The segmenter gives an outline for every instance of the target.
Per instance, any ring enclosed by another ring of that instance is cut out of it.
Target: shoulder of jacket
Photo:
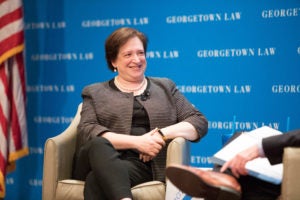
[[[164,84],[171,85],[169,84],[173,85],[174,83],[171,79],[164,77],[148,77],[150,81],[156,84]]]
[[[108,81],[104,82],[93,83],[84,87],[83,90],[84,91],[89,91],[93,90],[92,91],[105,88],[108,86]]]

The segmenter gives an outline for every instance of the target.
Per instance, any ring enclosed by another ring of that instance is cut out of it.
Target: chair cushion
[[[165,184],[159,181],[150,181],[152,182],[147,182],[136,186],[131,189],[133,195],[133,199],[136,200],[164,200],[165,198]]]
[[[83,194],[84,185],[84,181],[83,181],[67,179],[65,180],[58,181],[58,184],[56,190],[56,200],[82,200],[84,199]]]
[[[152,182],[147,182],[136,186],[131,189],[133,195],[133,199],[136,200],[164,200],[165,198],[165,184],[159,181],[150,181]],[[58,183],[56,193],[56,200],[82,200],[84,199],[83,194],[84,185],[84,181],[83,181],[67,179],[65,180],[58,181]]]

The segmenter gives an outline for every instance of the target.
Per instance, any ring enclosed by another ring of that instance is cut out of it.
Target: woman
[[[85,199],[132,199],[131,187],[144,182],[155,180],[164,181],[165,177],[166,148],[169,140],[178,137],[183,137],[191,141],[198,141],[207,133],[207,120],[197,109],[193,107],[179,91],[171,80],[164,78],[145,77],[147,40],[144,34],[132,28],[125,27],[115,31],[107,38],[105,46],[108,67],[117,74],[113,79],[106,82],[93,84],[84,88],[82,94],[83,102],[80,122],[78,128],[77,150],[75,164],[74,177],[86,181],[84,192]]]

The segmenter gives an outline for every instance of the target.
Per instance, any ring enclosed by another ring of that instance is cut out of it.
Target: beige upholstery
[[[83,200],[83,192],[84,182],[82,181],[71,179],[73,157],[75,150],[77,127],[80,119],[81,103],[72,122],[67,129],[57,136],[49,139],[45,142],[44,157],[43,176],[42,199],[45,200]],[[165,199],[165,195],[166,187],[164,183],[157,181],[153,181],[138,185],[132,188],[133,197],[137,200],[159,200]],[[167,154],[167,165],[172,164],[189,164],[189,144],[184,138],[176,138],[169,143]]]
[[[300,198],[300,148],[290,147],[288,147],[284,149],[283,163],[284,168],[282,184],[282,188],[280,200],[299,200]]]

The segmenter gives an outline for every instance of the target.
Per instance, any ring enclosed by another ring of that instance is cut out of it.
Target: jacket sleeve
[[[285,147],[300,147],[300,128],[299,130],[295,130],[288,132],[281,134],[283,135],[278,135],[265,138],[262,141],[262,145],[265,155],[269,160],[271,164],[275,164],[282,163],[283,151]]]
[[[171,80],[171,88],[172,94],[176,102],[175,102],[177,109],[178,122],[179,121],[183,121],[188,122],[194,126],[199,135],[199,139],[195,141],[197,141],[206,135],[206,134],[208,130],[208,122],[206,118],[194,105],[190,103],[187,99],[178,89],[175,84]]]
[[[83,143],[84,143],[92,138],[96,137],[100,134],[108,130],[109,129],[101,125],[98,121],[97,115],[94,102],[91,93],[91,87],[85,87],[82,93],[83,102],[81,114],[81,118],[79,124],[77,128],[79,133],[79,137],[82,142]]]

